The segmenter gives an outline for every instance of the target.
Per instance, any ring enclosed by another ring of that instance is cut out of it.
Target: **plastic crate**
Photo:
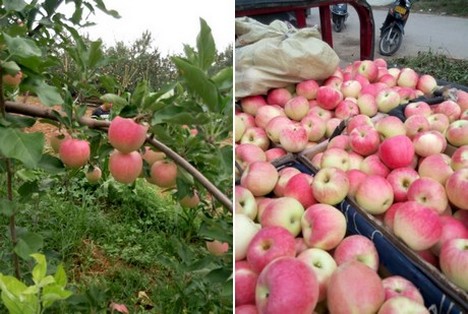
[[[393,275],[399,275],[411,281],[418,287],[425,301],[425,306],[429,309],[430,313],[447,314],[459,314],[468,313],[468,294],[453,284],[438,270],[424,261],[413,251],[405,245],[383,226],[372,216],[359,207],[352,199],[347,198],[342,202],[335,206],[345,215],[347,223],[347,235],[358,234],[365,236],[373,241],[378,252],[382,269],[385,273]],[[287,167],[294,167],[305,173],[313,175],[316,171],[305,154],[292,155],[279,159],[273,163],[278,170]]]

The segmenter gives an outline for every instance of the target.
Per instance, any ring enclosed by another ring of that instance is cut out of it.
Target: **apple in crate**
[[[350,146],[352,150],[362,156],[367,156],[376,152],[377,152],[380,142],[380,135],[378,131],[372,126],[362,125],[364,126],[359,126],[353,129],[349,135],[350,139]]]
[[[296,94],[302,96],[303,96],[309,100],[312,100],[316,98],[317,91],[320,86],[316,80],[311,79],[309,80],[305,80],[300,82],[296,84]]]
[[[236,261],[245,259],[247,254],[247,250],[251,240],[260,229],[261,226],[259,224],[255,224],[252,219],[247,216],[243,214],[234,214],[234,232],[235,254],[235,259]]]
[[[277,105],[281,107],[285,107],[284,106],[292,97],[292,95],[290,91],[286,88],[275,88],[268,91],[266,100],[269,105]]]
[[[458,170],[462,168],[468,168],[468,145],[464,145],[456,149],[453,153],[450,160],[450,165],[454,171]]]
[[[275,259],[284,256],[295,257],[295,243],[294,236],[285,228],[277,226],[262,227],[254,236],[250,242],[247,249],[247,260],[252,267],[252,269],[258,273],[262,271],[265,266]]]
[[[257,216],[257,203],[255,198],[253,194],[246,188],[236,184],[235,189],[235,213],[239,213],[247,215],[250,219],[254,220]]]
[[[270,263],[263,269],[258,278],[256,289],[256,304],[259,313],[278,314],[290,313],[301,314],[308,314],[312,313],[317,304],[319,293],[319,285],[315,274],[311,268],[302,261],[293,257],[282,257],[276,259]]]
[[[310,106],[308,100],[308,99],[303,96],[294,96],[286,103],[284,107],[284,111],[287,117],[295,121],[300,121],[309,112]]]
[[[435,211],[439,214],[442,214],[446,209],[448,205],[448,200],[444,186],[440,183],[434,179],[427,177],[421,177],[412,182],[408,190],[407,195],[409,201],[415,201],[426,207],[428,207]]]
[[[421,177],[428,177],[433,179],[444,185],[447,179],[454,171],[451,166],[452,158],[446,154],[441,153],[437,154],[434,154],[427,157],[423,158],[419,164],[418,168],[418,172]]]
[[[379,256],[376,248],[374,244],[371,240],[364,236],[360,235],[351,235],[344,238],[334,250],[333,257],[338,265],[340,265],[353,260],[358,261],[364,264],[372,269],[377,272],[379,265]]]
[[[259,127],[250,127],[245,130],[245,131],[240,141],[241,144],[253,144],[259,147],[264,151],[265,151],[269,148],[270,144],[270,140],[266,132],[263,128]]]
[[[451,100],[446,100],[439,104],[434,107],[434,113],[441,113],[447,116],[448,117],[450,122],[454,122],[454,121],[458,120],[461,114],[461,109],[460,107],[455,101]]]
[[[404,135],[398,135],[385,139],[380,145],[378,151],[378,156],[386,166],[392,169],[409,166],[413,160],[415,152],[412,141],[408,136]]]
[[[445,183],[445,188],[449,201],[454,205],[459,208],[463,210],[468,210],[468,168],[464,168],[457,170],[452,174],[448,178]]]
[[[357,204],[361,207],[367,212],[371,214],[376,215],[384,213],[393,203],[394,199],[394,194],[392,186],[387,179],[382,176],[378,175],[370,175],[365,178],[357,188],[354,196]]]
[[[397,275],[392,275],[381,280],[385,290],[385,300],[387,300],[394,297],[401,296],[411,299],[417,302],[417,303],[424,304],[424,300],[420,292],[416,286],[409,280],[401,276]]]
[[[321,160],[320,168],[336,168],[345,171],[349,170],[349,154],[345,149],[336,147],[332,147],[326,149],[323,153]]]
[[[416,88],[419,78],[419,76],[415,70],[411,68],[403,68],[401,70],[397,80],[397,85],[403,87],[405,87]]]
[[[416,115],[422,115],[427,117],[431,115],[433,113],[431,108],[429,104],[423,101],[416,101],[418,102],[414,102],[410,103],[405,107],[404,112],[405,117],[408,118],[411,116]]]
[[[427,74],[424,74],[419,77],[418,82],[416,86],[417,89],[421,91],[425,94],[432,94],[437,87],[438,87],[436,79],[431,75]]]
[[[331,205],[335,205],[343,201],[347,194],[349,189],[349,181],[347,177],[346,172],[340,169],[331,167],[329,168],[322,168],[315,174],[314,179],[312,184],[312,188],[314,197],[319,203],[323,203]]]
[[[320,107],[327,110],[334,110],[337,106],[340,101],[343,100],[343,94],[338,90],[331,86],[320,86],[317,92],[316,99]]]
[[[309,174],[305,173],[299,173],[290,178],[287,183],[284,190],[284,196],[288,196],[294,198],[300,202],[304,208],[306,208],[316,203],[316,201],[313,195],[312,188],[313,176]]]
[[[468,145],[468,120],[456,120],[450,124],[446,130],[445,136],[449,144],[458,147],[465,145]]]
[[[414,169],[410,167],[401,167],[392,170],[387,176],[386,178],[392,187],[393,191],[394,198],[394,202],[400,202],[408,200],[407,193],[409,188],[414,181],[420,177],[420,174]]]
[[[406,130],[406,135],[410,138],[412,139],[417,133],[430,130],[430,128],[429,117],[426,117],[422,115],[415,115],[408,117],[404,122],[404,123]]]
[[[279,136],[279,142],[282,148],[286,150],[287,152],[296,153],[303,151],[306,147],[308,142],[308,135],[306,129],[300,124],[292,124],[294,125],[289,125],[280,131]]]
[[[465,291],[468,291],[468,239],[459,238],[455,238],[450,240],[443,243],[440,253],[439,257],[441,270],[447,277],[450,280]]]
[[[284,196],[284,190],[287,184],[290,179],[291,178],[297,174],[302,173],[297,168],[293,167],[287,167],[280,169],[278,172],[278,179],[273,191],[274,195],[278,197]]]
[[[337,265],[331,254],[325,250],[317,248],[307,248],[298,255],[297,259],[302,261],[308,265],[314,272],[317,278],[319,286],[319,295],[318,300],[319,302],[325,300],[326,298],[328,283],[331,276],[337,267]]]
[[[242,174],[240,181],[241,185],[242,186],[250,190],[254,196],[262,196],[272,192],[277,182],[278,178],[278,172],[276,168],[270,163],[265,161],[254,161],[248,165]]]
[[[242,305],[247,304],[255,304],[255,290],[258,277],[258,273],[253,270],[249,263],[245,260],[235,261],[235,268],[234,272],[235,282],[235,307]]]
[[[265,129],[269,121],[273,118],[277,116],[286,116],[282,107],[275,105],[266,105],[268,106],[263,106],[259,108],[258,109],[254,119],[255,123],[256,126]]]
[[[452,216],[446,215],[448,216],[441,216],[440,219],[442,226],[442,232],[441,236],[439,240],[431,249],[436,255],[440,255],[440,249],[443,243],[454,238],[459,238],[468,239],[468,230],[463,223],[459,220]]]
[[[240,100],[240,105],[242,109],[243,112],[250,114],[254,116],[255,116],[259,107],[267,105],[265,98],[261,95],[252,95],[254,96],[249,96],[245,97]]]
[[[284,228],[287,230],[295,237],[301,232],[301,218],[304,212],[304,208],[300,202],[296,199],[292,197],[283,196],[285,197],[276,198],[271,201],[265,208],[261,216],[260,222],[263,228],[273,226],[279,226]]]
[[[235,314],[258,314],[258,311],[256,305],[252,304],[247,304],[243,305],[237,306],[235,308]]]
[[[429,130],[427,131],[423,131],[416,134],[414,136],[412,139],[415,152],[418,156],[425,157],[435,154],[444,152],[447,146],[447,141],[445,137],[441,132],[433,130]]]
[[[362,94],[358,97],[357,102],[357,106],[358,104],[360,114],[363,114],[372,117],[376,115],[378,111],[378,107],[374,96],[370,94]]]
[[[328,251],[336,247],[343,239],[346,233],[346,219],[342,212],[330,205],[326,204],[314,204],[306,209],[301,219],[302,232],[305,243],[310,247],[320,248]]]
[[[265,151],[266,159],[267,161],[271,162],[286,155],[287,155],[287,153],[283,148],[279,147],[273,147]]]
[[[292,125],[294,123],[288,117],[280,115],[273,118],[266,124],[265,129],[267,135],[270,140],[274,143],[279,143],[279,135],[281,131],[282,130]]]
[[[396,210],[393,222],[393,230],[396,236],[398,237],[412,249],[418,251],[424,250],[429,248],[436,244],[442,233],[442,226],[439,215],[434,210],[415,201],[406,201]]]
[[[406,129],[403,121],[402,121],[398,118],[394,116],[385,116],[375,122],[375,128],[379,133],[383,139],[389,138],[398,135],[406,135]]]
[[[402,296],[396,296],[396,297],[386,300],[379,310],[377,314],[430,314],[429,310],[422,304],[415,301],[409,298]]]
[[[444,134],[446,130],[450,124],[449,118],[445,115],[441,113],[434,113],[428,116],[427,115],[427,120],[429,123],[429,129],[432,130],[438,131]]]
[[[367,313],[369,314],[377,312],[383,303],[385,298],[385,292],[380,277],[374,270],[362,263],[354,260],[338,266],[338,267],[332,275],[330,279],[327,291],[327,304],[330,313],[341,314],[358,313],[362,314]]]
[[[308,114],[301,120],[301,124],[306,130],[308,136],[308,140],[311,142],[315,142],[321,140],[324,136],[326,132],[326,124],[325,120],[324,120],[317,115],[312,114]]]
[[[266,157],[265,153],[261,148],[254,144],[250,143],[246,143],[242,144],[235,145],[235,160],[243,170],[252,162],[257,161],[266,161]]]

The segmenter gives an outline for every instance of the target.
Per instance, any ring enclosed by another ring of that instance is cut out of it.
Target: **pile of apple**
[[[424,304],[424,299],[415,285],[407,279],[396,275],[384,277],[379,275],[379,258],[377,250],[373,242],[365,236],[359,235],[346,236],[346,220],[344,214],[334,206],[322,203],[315,203],[305,208],[297,198],[289,196],[276,196],[287,191],[279,185],[275,185],[275,195],[255,197],[251,191],[242,185],[235,186],[236,201],[235,226],[235,309],[236,314],[247,313],[388,313],[429,313]],[[278,176],[288,176],[298,170],[292,167],[286,167],[278,171]],[[289,181],[299,176],[309,176],[303,173],[296,173]],[[259,175],[257,184],[262,181]]]
[[[439,267],[446,277],[463,290],[468,291],[468,135],[468,93],[460,90],[451,90],[452,97],[436,105],[409,101],[423,95],[430,95],[438,88],[436,80],[431,75],[420,75],[410,68],[389,68],[383,59],[355,61],[344,69],[338,68],[332,76],[322,82],[307,80],[290,87],[273,89],[266,95],[250,96],[239,100],[235,118],[235,157],[237,165],[236,208],[236,223],[236,252],[246,252],[240,259],[252,267],[249,255],[264,255],[277,244],[273,236],[252,248],[249,241],[265,228],[280,227],[286,229],[296,241],[295,260],[303,248],[313,249],[317,243],[307,238],[330,233],[338,238],[345,233],[335,228],[344,220],[332,208],[348,196],[363,209],[377,218],[410,248],[435,267]],[[270,162],[289,153],[299,153],[309,157],[318,171],[313,177],[289,166],[278,171]],[[273,292],[264,293],[264,284],[256,283],[256,308],[262,314],[266,296],[273,301]],[[398,106],[405,104],[404,121],[386,114]],[[329,139],[335,129],[345,119],[346,127],[342,134]],[[269,280],[258,267],[253,266],[253,271],[269,285],[273,285],[273,279]],[[333,256],[340,242],[336,239],[331,247],[322,248]],[[319,208],[330,215],[317,219]],[[342,301],[326,299],[328,305]],[[286,270],[283,279],[290,277]]]

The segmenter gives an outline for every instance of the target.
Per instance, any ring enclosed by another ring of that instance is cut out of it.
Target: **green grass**
[[[420,12],[436,14],[443,14],[462,17],[468,17],[468,6],[466,0],[419,0],[414,2],[412,12]]]
[[[466,86],[468,86],[468,60],[453,59],[441,54],[435,54],[431,52],[419,52],[417,56],[406,57],[389,60],[389,65],[393,64],[399,67],[410,67],[422,74],[430,74],[437,79]]]
[[[52,272],[57,264],[63,261],[69,281],[68,289],[74,290],[74,295],[46,313],[105,313],[111,302],[125,304],[131,313],[232,313],[232,282],[225,281],[232,271],[232,252],[222,257],[211,256],[205,248],[205,238],[215,227],[231,228],[232,219],[219,210],[195,209],[183,209],[174,201],[169,193],[164,193],[141,179],[133,188],[113,182],[99,186],[89,185],[81,176],[65,184],[61,179],[52,178],[44,193],[37,194],[20,206],[16,224],[40,235],[44,238],[43,252],[46,256]],[[8,232],[1,232],[0,237],[0,268],[4,274],[13,274],[10,242],[7,237]],[[31,265],[22,262],[23,280],[28,280]],[[9,219],[0,215],[0,226],[7,226]],[[6,312],[0,303],[0,313]]]

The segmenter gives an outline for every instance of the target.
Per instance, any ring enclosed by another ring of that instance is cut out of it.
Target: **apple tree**
[[[32,197],[47,181],[47,176],[60,176],[67,185],[72,178],[97,169],[102,171],[95,180],[100,184],[118,189],[122,187],[109,172],[109,157],[114,149],[106,136],[111,122],[90,118],[83,99],[106,89],[114,80],[101,71],[109,60],[103,51],[102,41],[85,41],[77,30],[90,24],[84,16],[99,10],[118,18],[118,13],[107,8],[101,0],[85,1],[73,1],[75,8],[70,16],[60,12],[59,7],[64,4],[63,0],[50,0],[26,2],[22,0],[2,1],[0,8],[2,31],[0,35],[0,162],[0,172],[4,179],[5,192],[0,193],[1,214],[7,218],[11,244],[14,276],[20,280],[32,255],[43,249],[44,240],[41,236],[16,225],[16,219],[21,202],[30,202]],[[195,47],[184,46],[185,56],[176,56],[171,59],[178,73],[177,78],[158,90],[153,90],[148,81],[142,80],[131,90],[126,89],[118,93],[105,93],[100,96],[101,102],[113,104],[109,120],[118,116],[131,119],[148,129],[140,154],[149,148],[163,153],[167,159],[177,165],[177,175],[175,185],[166,188],[190,215],[195,215],[201,220],[200,227],[196,232],[198,237],[226,242],[232,246],[232,79],[232,65],[213,69],[217,53],[210,27],[200,18],[200,30]],[[85,166],[69,167],[60,155],[47,148],[52,138],[46,139],[43,133],[26,131],[38,122],[54,125],[61,134],[56,138],[69,137],[86,142],[90,147]],[[223,263],[211,264],[208,279],[223,284],[226,299],[232,294],[232,266],[229,252]],[[51,69],[63,66],[61,55],[65,54],[76,63],[77,71],[74,75],[65,77]],[[43,106],[36,107],[20,101],[23,95],[37,96]],[[141,176],[151,182],[151,166],[146,160],[142,162]],[[197,194],[203,201],[199,204],[188,205],[183,201]],[[194,265],[206,269],[207,260],[188,264],[192,270]]]

